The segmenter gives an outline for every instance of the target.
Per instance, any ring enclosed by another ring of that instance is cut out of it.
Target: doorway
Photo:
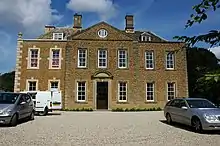
[[[97,97],[97,109],[108,109],[108,82],[97,82],[97,89],[96,93]]]

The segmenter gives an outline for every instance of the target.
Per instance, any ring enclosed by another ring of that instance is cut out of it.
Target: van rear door
[[[62,109],[62,96],[61,91],[52,91],[52,99],[53,105],[52,109]]]

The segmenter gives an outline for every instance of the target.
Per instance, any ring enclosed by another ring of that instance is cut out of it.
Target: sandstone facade
[[[105,22],[101,22],[83,30],[81,26],[82,19],[81,15],[76,14],[74,20],[78,22],[74,24],[73,28],[58,28],[49,26],[45,27],[45,33],[36,39],[23,39],[21,34],[19,34],[17,52],[17,59],[14,91],[17,92],[27,90],[39,90],[41,91],[50,90],[52,85],[62,92],[62,100],[63,108],[77,108],[90,107],[94,109],[104,108],[103,109],[142,107],[140,108],[162,107],[169,99],[177,97],[184,97],[188,96],[188,81],[187,74],[186,51],[183,43],[168,41],[149,31],[138,31],[134,29],[133,15],[126,16],[126,30],[120,30]]]

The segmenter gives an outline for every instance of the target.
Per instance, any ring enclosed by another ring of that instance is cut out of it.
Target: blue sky
[[[0,16],[1,20],[0,27],[0,73],[11,71],[15,68],[16,52],[17,35],[20,30],[23,34],[25,38],[34,38],[43,33],[44,27],[45,25],[49,24],[57,26],[72,26],[73,22],[73,16],[75,12],[81,13],[83,16],[83,28],[86,28],[100,21],[105,21],[114,26],[120,29],[124,29],[125,25],[125,15],[130,14],[134,15],[135,27],[136,30],[149,30],[171,41],[174,35],[195,35],[208,32],[210,30],[215,29],[219,29],[220,23],[220,13],[219,9],[216,13],[210,13],[208,20],[200,25],[196,25],[186,30],[184,28],[185,23],[189,18],[191,13],[193,13],[192,6],[202,1],[200,0],[114,0],[114,2],[111,0],[30,0],[0,0]],[[217,56],[220,55],[220,49],[213,49]],[[207,47],[204,43],[200,45]]]

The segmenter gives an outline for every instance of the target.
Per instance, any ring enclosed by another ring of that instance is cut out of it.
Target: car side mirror
[[[189,109],[185,106],[181,107],[181,108],[185,110]]]
[[[27,102],[21,102],[20,105],[23,105]]]

